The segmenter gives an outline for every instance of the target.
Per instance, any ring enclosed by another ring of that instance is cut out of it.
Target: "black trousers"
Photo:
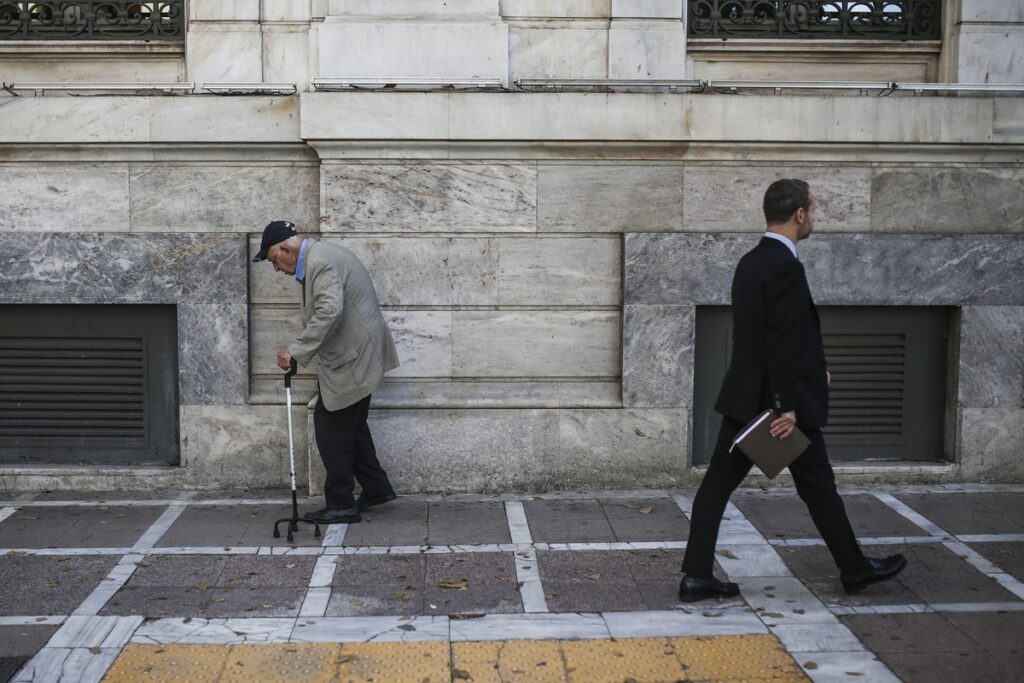
[[[372,497],[383,496],[393,491],[387,475],[378,460],[367,420],[371,396],[338,411],[328,411],[319,398],[314,413],[314,423],[317,445],[326,470],[326,476],[324,488],[327,507],[331,509],[347,509],[355,506],[354,482],[358,481],[364,493]]]
[[[744,425],[724,417],[713,456],[694,500],[689,534],[682,569],[688,576],[711,577],[713,568],[714,551],[722,518],[730,496],[754,465],[739,449],[728,452],[732,442]],[[834,473],[828,458],[821,429],[804,429],[812,444],[789,467],[799,496],[807,506],[812,519],[840,571],[860,571],[867,568],[865,559],[847,517],[844,505],[836,489]]]

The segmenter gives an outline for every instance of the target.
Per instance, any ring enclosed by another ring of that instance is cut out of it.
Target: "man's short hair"
[[[808,210],[810,201],[810,192],[808,183],[798,179],[781,179],[772,183],[766,191],[763,202],[763,209],[766,221],[769,225],[786,223],[799,207]]]

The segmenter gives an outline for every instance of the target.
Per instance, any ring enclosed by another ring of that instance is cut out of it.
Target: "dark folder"
[[[770,410],[766,410],[755,418],[743,428],[734,440],[730,449],[737,447],[770,479],[774,477],[804,452],[810,444],[809,439],[796,426],[786,439],[777,439],[770,435],[770,424],[777,416]]]

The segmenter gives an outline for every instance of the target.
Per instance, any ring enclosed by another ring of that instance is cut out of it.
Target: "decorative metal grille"
[[[185,0],[167,0],[156,2],[110,1],[82,2],[54,1],[32,2],[7,2],[0,0],[0,40],[123,40],[183,42],[185,37]]]
[[[688,33],[691,37],[729,38],[929,40],[941,39],[942,0],[825,1],[821,0],[689,0]]]

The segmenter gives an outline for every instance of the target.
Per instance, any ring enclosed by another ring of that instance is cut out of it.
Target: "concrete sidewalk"
[[[0,494],[0,681],[196,680],[557,681],[641,681],[773,679],[828,681],[1017,680],[1024,658],[1024,486],[960,486],[844,489],[850,519],[870,556],[905,552],[910,564],[899,579],[847,596],[800,500],[790,491],[739,491],[723,525],[717,558],[719,574],[741,583],[742,599],[684,605],[675,599],[692,492],[648,491],[496,496],[409,496],[367,512],[362,524],[330,526],[321,539],[303,524],[292,545],[271,535],[274,520],[289,513],[288,492]]]

